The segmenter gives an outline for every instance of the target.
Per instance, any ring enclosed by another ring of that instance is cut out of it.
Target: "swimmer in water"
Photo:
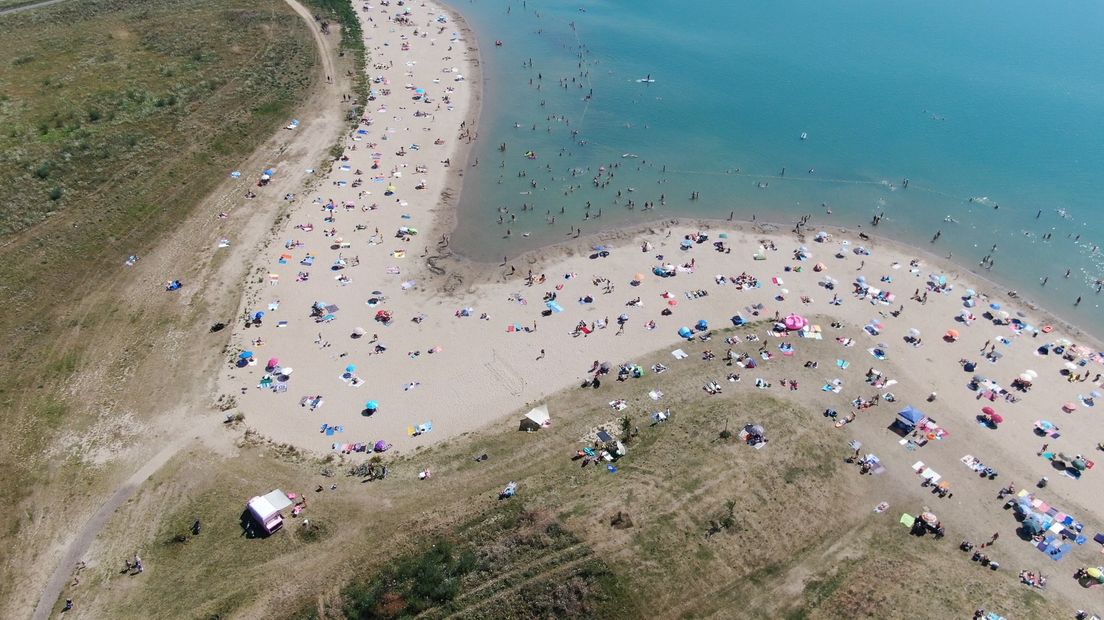
[[[957,225],[958,221],[953,218],[949,215],[946,215],[944,219],[945,222],[956,223]]]

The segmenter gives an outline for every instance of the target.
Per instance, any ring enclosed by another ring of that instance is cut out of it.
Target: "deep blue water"
[[[1104,3],[959,2],[891,3],[866,0],[696,3],[661,0],[552,1],[452,0],[475,30],[485,73],[485,100],[474,168],[467,169],[454,247],[472,258],[490,260],[563,239],[576,225],[588,232],[655,218],[692,215],[787,222],[809,212],[817,223],[868,227],[874,214],[885,213],[876,233],[912,243],[976,268],[981,257],[991,254],[996,264],[985,274],[1044,303],[1058,313],[1100,334],[1104,319],[1094,282],[1104,276],[1104,252],[1092,248],[1104,242],[1104,212],[1097,187],[1104,156]],[[604,164],[615,176],[599,189],[592,181]],[[937,244],[928,243],[936,229],[943,232]]]

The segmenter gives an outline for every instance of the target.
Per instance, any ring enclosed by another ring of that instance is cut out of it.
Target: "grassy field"
[[[229,4],[212,0],[153,0],[136,4],[122,0],[70,1],[0,18],[0,39],[6,44],[0,71],[0,294],[8,310],[0,316],[0,414],[6,430],[0,442],[0,497],[14,514],[0,530],[0,540],[22,539],[21,558],[0,567],[0,600],[12,601],[14,588],[24,597],[35,594],[12,574],[50,568],[37,554],[54,546],[74,524],[61,522],[103,501],[99,483],[129,474],[129,464],[113,463],[112,453],[142,443],[143,419],[163,408],[127,401],[147,386],[156,391],[158,378],[139,371],[161,343],[202,314],[204,306],[150,300],[148,293],[158,282],[137,282],[122,262],[131,254],[145,255],[168,238],[233,168],[283,125],[314,85],[318,57],[310,29],[282,0],[242,0]],[[97,425],[98,453],[78,451],[90,426]],[[73,511],[55,510],[64,503]]]
[[[72,309],[120,271],[127,255],[147,250],[190,213],[190,208],[224,178],[230,167],[276,129],[309,86],[316,52],[302,21],[280,0],[243,0],[230,5],[212,0],[157,0],[136,4],[122,0],[74,1],[5,17],[0,23],[6,54],[0,65],[0,267],[0,295],[12,310],[0,316],[0,337],[5,343],[0,361],[0,403],[10,443],[2,463],[5,470],[26,474],[36,445],[60,426],[75,406],[64,397],[66,382],[91,362],[71,335],[78,330],[133,329],[133,318],[110,300],[73,318]],[[9,502],[18,497],[18,489],[0,484],[0,497]]]
[[[0,0],[0,10],[2,10],[35,3],[39,0]]]
[[[535,433],[519,433],[511,420],[499,432],[463,437],[389,461],[390,476],[370,483],[344,474],[348,468],[335,457],[323,463],[294,451],[264,444],[244,447],[240,455],[224,461],[197,452],[163,471],[134,504],[119,512],[93,560],[112,567],[139,548],[151,569],[138,580],[97,568],[88,575],[90,585],[71,591],[102,616],[120,617],[154,610],[178,618],[244,613],[299,618],[479,618],[562,617],[596,614],[606,617],[868,618],[961,617],[981,604],[1011,617],[1061,617],[1063,604],[1018,584],[1013,570],[985,571],[956,549],[957,539],[915,538],[896,522],[898,513],[924,500],[890,476],[861,476],[842,460],[848,451],[842,435],[826,432],[819,415],[765,395],[704,395],[698,374],[673,371],[595,390],[572,389],[549,398],[555,426]],[[246,498],[274,487],[306,494],[309,504],[301,519],[291,519],[283,532],[265,540],[245,537],[239,520]],[[599,426],[627,442],[628,454],[616,462],[616,473],[572,458]],[[759,451],[728,435],[749,423],[765,424],[771,441]],[[644,394],[661,386],[673,415],[669,422],[652,426],[647,413],[657,407]],[[173,542],[196,517],[206,524],[203,535]],[[606,402],[633,393],[625,422]],[[520,482],[518,497],[500,501],[495,496],[510,479]],[[870,511],[882,499],[896,508],[881,515]],[[418,482],[417,471],[431,466],[432,479]]]

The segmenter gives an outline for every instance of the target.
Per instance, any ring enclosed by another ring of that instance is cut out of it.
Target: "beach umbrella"
[[[269,359],[266,365],[267,368],[275,368],[279,366],[279,359],[274,357]]]
[[[382,452],[387,450],[391,446],[387,442],[383,440],[378,440],[374,445],[374,450],[378,452]]]
[[[764,427],[758,424],[750,424],[745,426],[744,430],[750,434],[762,436],[766,435]]]
[[[365,335],[366,334],[366,330],[364,328],[360,327],[355,327],[352,333],[356,336],[360,337]]]
[[[1002,319],[1006,320],[1010,318],[1010,314],[1007,311],[1001,310],[997,312],[997,316]]]
[[[968,297],[972,297],[976,296],[976,291],[972,289],[967,289],[964,294]]]
[[[254,315],[254,319],[259,321],[261,319],[265,316],[265,312],[263,311],[257,311]]]
[[[1027,369],[1024,374],[1031,376],[1033,378],[1038,378],[1038,374],[1035,370]]]
[[[345,371],[347,373],[352,373],[356,372],[357,368],[358,367],[354,364],[350,364],[346,366]]]
[[[946,331],[945,337],[953,341],[959,339],[960,335],[958,331],[954,329],[951,329]]]
[[[1032,535],[1039,534],[1045,530],[1045,523],[1043,517],[1037,513],[1031,512],[1026,517],[1023,522],[1024,528]]]
[[[679,300],[673,298],[668,300],[668,305],[673,306],[677,306],[679,302],[677,301]]]
[[[998,424],[1003,423],[1004,419],[999,413],[994,413],[989,416],[989,420],[995,425]]]
[[[693,243],[692,241],[688,239],[684,239],[681,243],[680,245],[683,249],[687,249],[691,247],[692,247]]]
[[[920,518],[925,524],[933,525],[938,522],[938,518],[933,513],[929,512],[925,512],[921,513]]]
[[[1019,374],[1019,380],[1024,383],[1031,383],[1034,381],[1034,377],[1027,373]]]
[[[1087,465],[1086,461],[1082,458],[1075,458],[1071,463],[1073,467],[1079,471],[1083,471],[1087,469]]]
[[[1090,567],[1085,570],[1085,574],[1092,578],[1102,582],[1104,582],[1104,572],[1101,568],[1097,567]]]
[[[285,367],[280,370],[282,376],[290,376],[293,372],[293,368],[289,367]]]
[[[993,310],[1000,310],[1002,306],[998,303],[992,303],[988,306]]]
[[[792,314],[785,318],[784,323],[786,329],[793,331],[802,329],[809,323],[803,316]]]
[[[252,351],[245,351],[241,353],[240,352],[239,357],[240,359],[247,360],[252,359],[254,355]]]
[[[636,275],[635,273],[633,280],[637,282],[641,282],[643,281],[645,276],[641,273],[637,273]]]
[[[995,414],[996,414],[996,412],[993,408],[989,406],[986,406],[982,408],[982,412],[987,415],[991,416]]]
[[[1068,413],[1073,411],[1077,409],[1076,403],[1071,402],[1066,402],[1061,408]]]
[[[369,400],[365,405],[365,409],[370,411],[374,411],[378,410],[379,404],[376,400]]]
[[[1071,371],[1075,371],[1079,368],[1078,367],[1075,363],[1071,362],[1066,362],[1064,365],[1065,368]]]
[[[919,337],[921,333],[919,329],[915,328],[910,328],[908,331],[908,335],[913,338],[915,338]]]
[[[602,372],[608,372],[612,369],[612,365],[610,362],[606,361],[607,362],[602,362],[599,367]]]

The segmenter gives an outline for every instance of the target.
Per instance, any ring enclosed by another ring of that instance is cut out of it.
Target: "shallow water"
[[[915,244],[973,267],[988,253],[996,262],[987,275],[1038,300],[1069,319],[1100,334],[1104,318],[1093,282],[1104,275],[1104,252],[1091,250],[1104,239],[1096,176],[1104,164],[1104,72],[1099,70],[1104,54],[1104,5],[1068,2],[884,3],[870,1],[690,4],[665,0],[554,2],[453,2],[475,30],[485,70],[485,101],[476,150],[479,165],[468,169],[453,246],[472,259],[492,260],[563,239],[580,225],[585,233],[659,217],[702,216],[787,222],[809,213],[813,223],[869,227],[874,214],[885,213],[876,233]]]

